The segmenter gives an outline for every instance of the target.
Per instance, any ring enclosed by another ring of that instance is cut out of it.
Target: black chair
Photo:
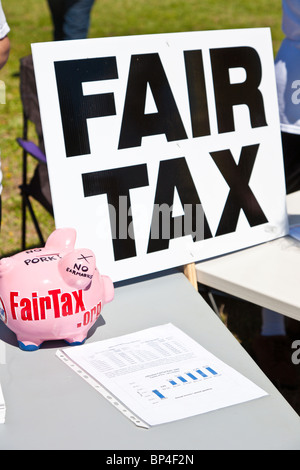
[[[28,208],[41,244],[44,245],[45,241],[38,221],[32,205],[31,198],[33,198],[37,201],[53,216],[53,212],[52,203],[45,152],[37,92],[33,66],[32,55],[24,57],[20,61],[20,92],[23,109],[23,137],[16,139],[23,151],[23,160],[22,183],[20,187],[22,199],[22,250],[26,250],[26,212]],[[38,140],[38,145],[28,139],[28,134],[29,122],[34,124]],[[33,176],[30,181],[28,175],[28,157],[33,157],[37,163]]]

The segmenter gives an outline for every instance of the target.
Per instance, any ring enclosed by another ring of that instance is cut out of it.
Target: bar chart
[[[181,387],[184,385],[188,385],[198,383],[205,379],[207,380],[220,375],[215,369],[210,366],[204,366],[206,367],[196,368],[191,371],[183,372],[169,379],[152,390],[152,393],[161,400],[167,399],[170,394],[171,388],[176,388]],[[173,397],[173,392],[171,394]]]

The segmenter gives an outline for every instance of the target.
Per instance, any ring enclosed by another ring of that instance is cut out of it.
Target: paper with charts
[[[126,409],[145,423],[147,427],[182,419],[221,408],[230,406],[268,395],[261,388],[213,355],[185,333],[172,324],[166,324],[122,336],[67,349],[60,350],[56,353],[61,359],[73,364],[79,369],[82,376],[91,378],[107,391],[103,395],[111,399],[112,394],[120,405],[120,410]]]

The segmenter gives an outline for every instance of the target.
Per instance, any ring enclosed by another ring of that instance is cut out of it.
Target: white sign
[[[90,247],[95,253],[99,270],[117,281],[197,261],[270,240],[286,234],[288,230],[285,202],[285,186],[271,36],[268,28],[181,33],[82,40],[33,44],[32,48],[56,226],[77,229],[77,247]]]

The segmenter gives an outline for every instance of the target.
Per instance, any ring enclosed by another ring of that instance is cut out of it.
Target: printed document
[[[2,391],[1,384],[0,385],[0,424],[4,424],[5,420],[5,414],[6,410],[5,403]]]
[[[150,426],[156,425],[185,418],[259,398],[268,395],[261,388],[213,355],[181,330],[172,324],[166,324],[122,336],[97,342],[60,350],[63,355],[77,365],[85,373],[93,378],[129,410]]]

